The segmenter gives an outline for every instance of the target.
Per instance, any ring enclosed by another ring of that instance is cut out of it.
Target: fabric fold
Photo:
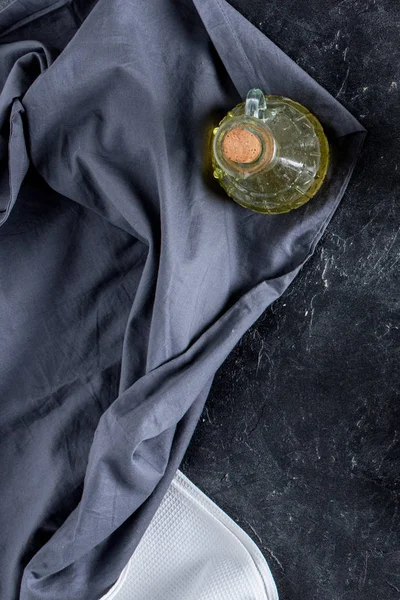
[[[21,42],[7,45],[0,69],[0,166],[0,226],[5,222],[16,201],[23,180],[27,172],[29,164],[23,121],[24,108],[20,100],[35,80],[52,63],[52,58],[48,50],[39,43],[31,42]]]

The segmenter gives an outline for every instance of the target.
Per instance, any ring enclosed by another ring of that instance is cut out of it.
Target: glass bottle
[[[278,96],[264,95],[260,89],[251,89],[247,95],[246,101],[239,104],[227,114],[213,132],[212,161],[214,175],[230,197],[244,207],[263,213],[283,213],[299,207],[311,199],[316,193],[322,184],[326,174],[329,160],[329,149],[328,142],[320,122],[303,106],[287,98]]]

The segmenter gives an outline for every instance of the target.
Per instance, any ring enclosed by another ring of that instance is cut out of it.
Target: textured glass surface
[[[329,157],[329,149],[326,137],[319,121],[303,106],[289,99],[277,96],[266,96],[267,108],[263,119],[245,115],[245,102],[240,104],[227,114],[214,131],[213,156],[214,175],[228,194],[237,202],[243,206],[259,212],[268,213],[278,213],[287,212],[302,205],[315,195],[322,183],[326,174]],[[259,159],[251,164],[228,164],[221,150],[222,140],[225,130],[229,130],[231,121],[237,127],[243,127],[255,133],[257,128],[265,131],[258,137],[264,147]],[[271,155],[271,138],[274,144],[272,160],[263,161],[263,156]]]

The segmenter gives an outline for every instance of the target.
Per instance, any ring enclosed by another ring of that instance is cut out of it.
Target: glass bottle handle
[[[250,116],[262,120],[266,118],[267,103],[265,97],[263,93],[260,89],[254,88],[248,92],[246,97],[245,108],[245,112],[246,116]]]

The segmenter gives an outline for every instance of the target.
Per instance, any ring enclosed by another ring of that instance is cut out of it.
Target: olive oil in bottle
[[[251,89],[248,94],[245,102],[238,105],[227,114],[213,131],[212,163],[214,175],[230,197],[244,207],[263,213],[283,213],[299,207],[311,199],[316,193],[322,184],[326,174],[329,160],[329,146],[321,124],[305,107],[287,98],[276,96],[265,96],[259,89]]]

